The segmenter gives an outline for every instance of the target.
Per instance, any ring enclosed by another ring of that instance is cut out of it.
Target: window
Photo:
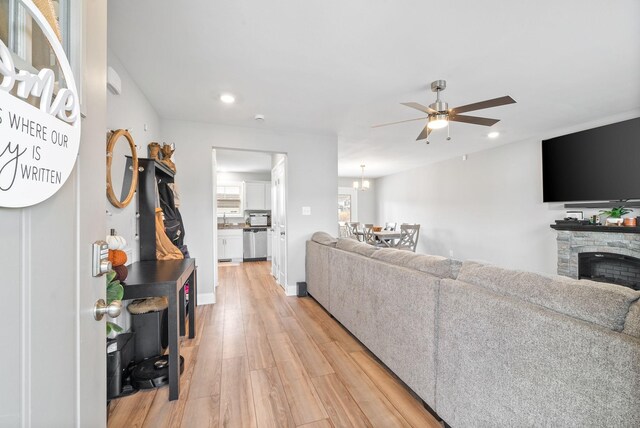
[[[242,183],[221,183],[217,187],[217,217],[228,216],[238,217],[243,215],[242,210]]]
[[[338,220],[341,222],[351,222],[351,209],[352,203],[350,194],[338,194]]]
[[[13,59],[17,68],[31,71],[35,73],[44,68],[52,69],[56,78],[56,89],[65,86],[62,73],[56,57],[46,37],[40,28],[33,21],[32,17],[19,0],[0,0],[0,37],[13,54]],[[62,46],[69,55],[69,6],[70,0],[49,0],[44,2],[40,9],[45,17],[58,29],[62,39]]]

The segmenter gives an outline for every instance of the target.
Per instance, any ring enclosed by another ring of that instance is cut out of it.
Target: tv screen
[[[640,118],[629,120],[542,141],[543,202],[607,201],[635,199],[640,198]]]

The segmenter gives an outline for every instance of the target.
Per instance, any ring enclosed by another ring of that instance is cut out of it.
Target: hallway
[[[113,401],[110,408],[108,426],[113,428],[146,426],[151,427],[317,427],[380,426],[441,427],[438,423],[399,381],[377,362],[365,348],[311,298],[287,297],[271,276],[268,261],[219,267],[220,285],[217,291],[218,304],[198,307],[198,326],[196,339],[181,338],[181,354],[185,360],[185,369],[181,379],[180,400],[168,402],[168,388],[141,391],[132,396]]]

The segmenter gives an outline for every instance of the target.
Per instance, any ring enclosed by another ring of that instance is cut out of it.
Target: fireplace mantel
[[[597,232],[620,233],[631,233],[640,234],[640,227],[614,226],[593,225],[567,224],[553,224],[549,226],[553,229],[560,231],[588,232]]]

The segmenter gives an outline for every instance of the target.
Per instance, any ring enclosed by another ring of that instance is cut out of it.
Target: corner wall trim
[[[202,294],[198,294],[197,296],[197,300],[198,306],[203,305],[214,304],[215,302],[215,297],[214,293],[206,293]]]

